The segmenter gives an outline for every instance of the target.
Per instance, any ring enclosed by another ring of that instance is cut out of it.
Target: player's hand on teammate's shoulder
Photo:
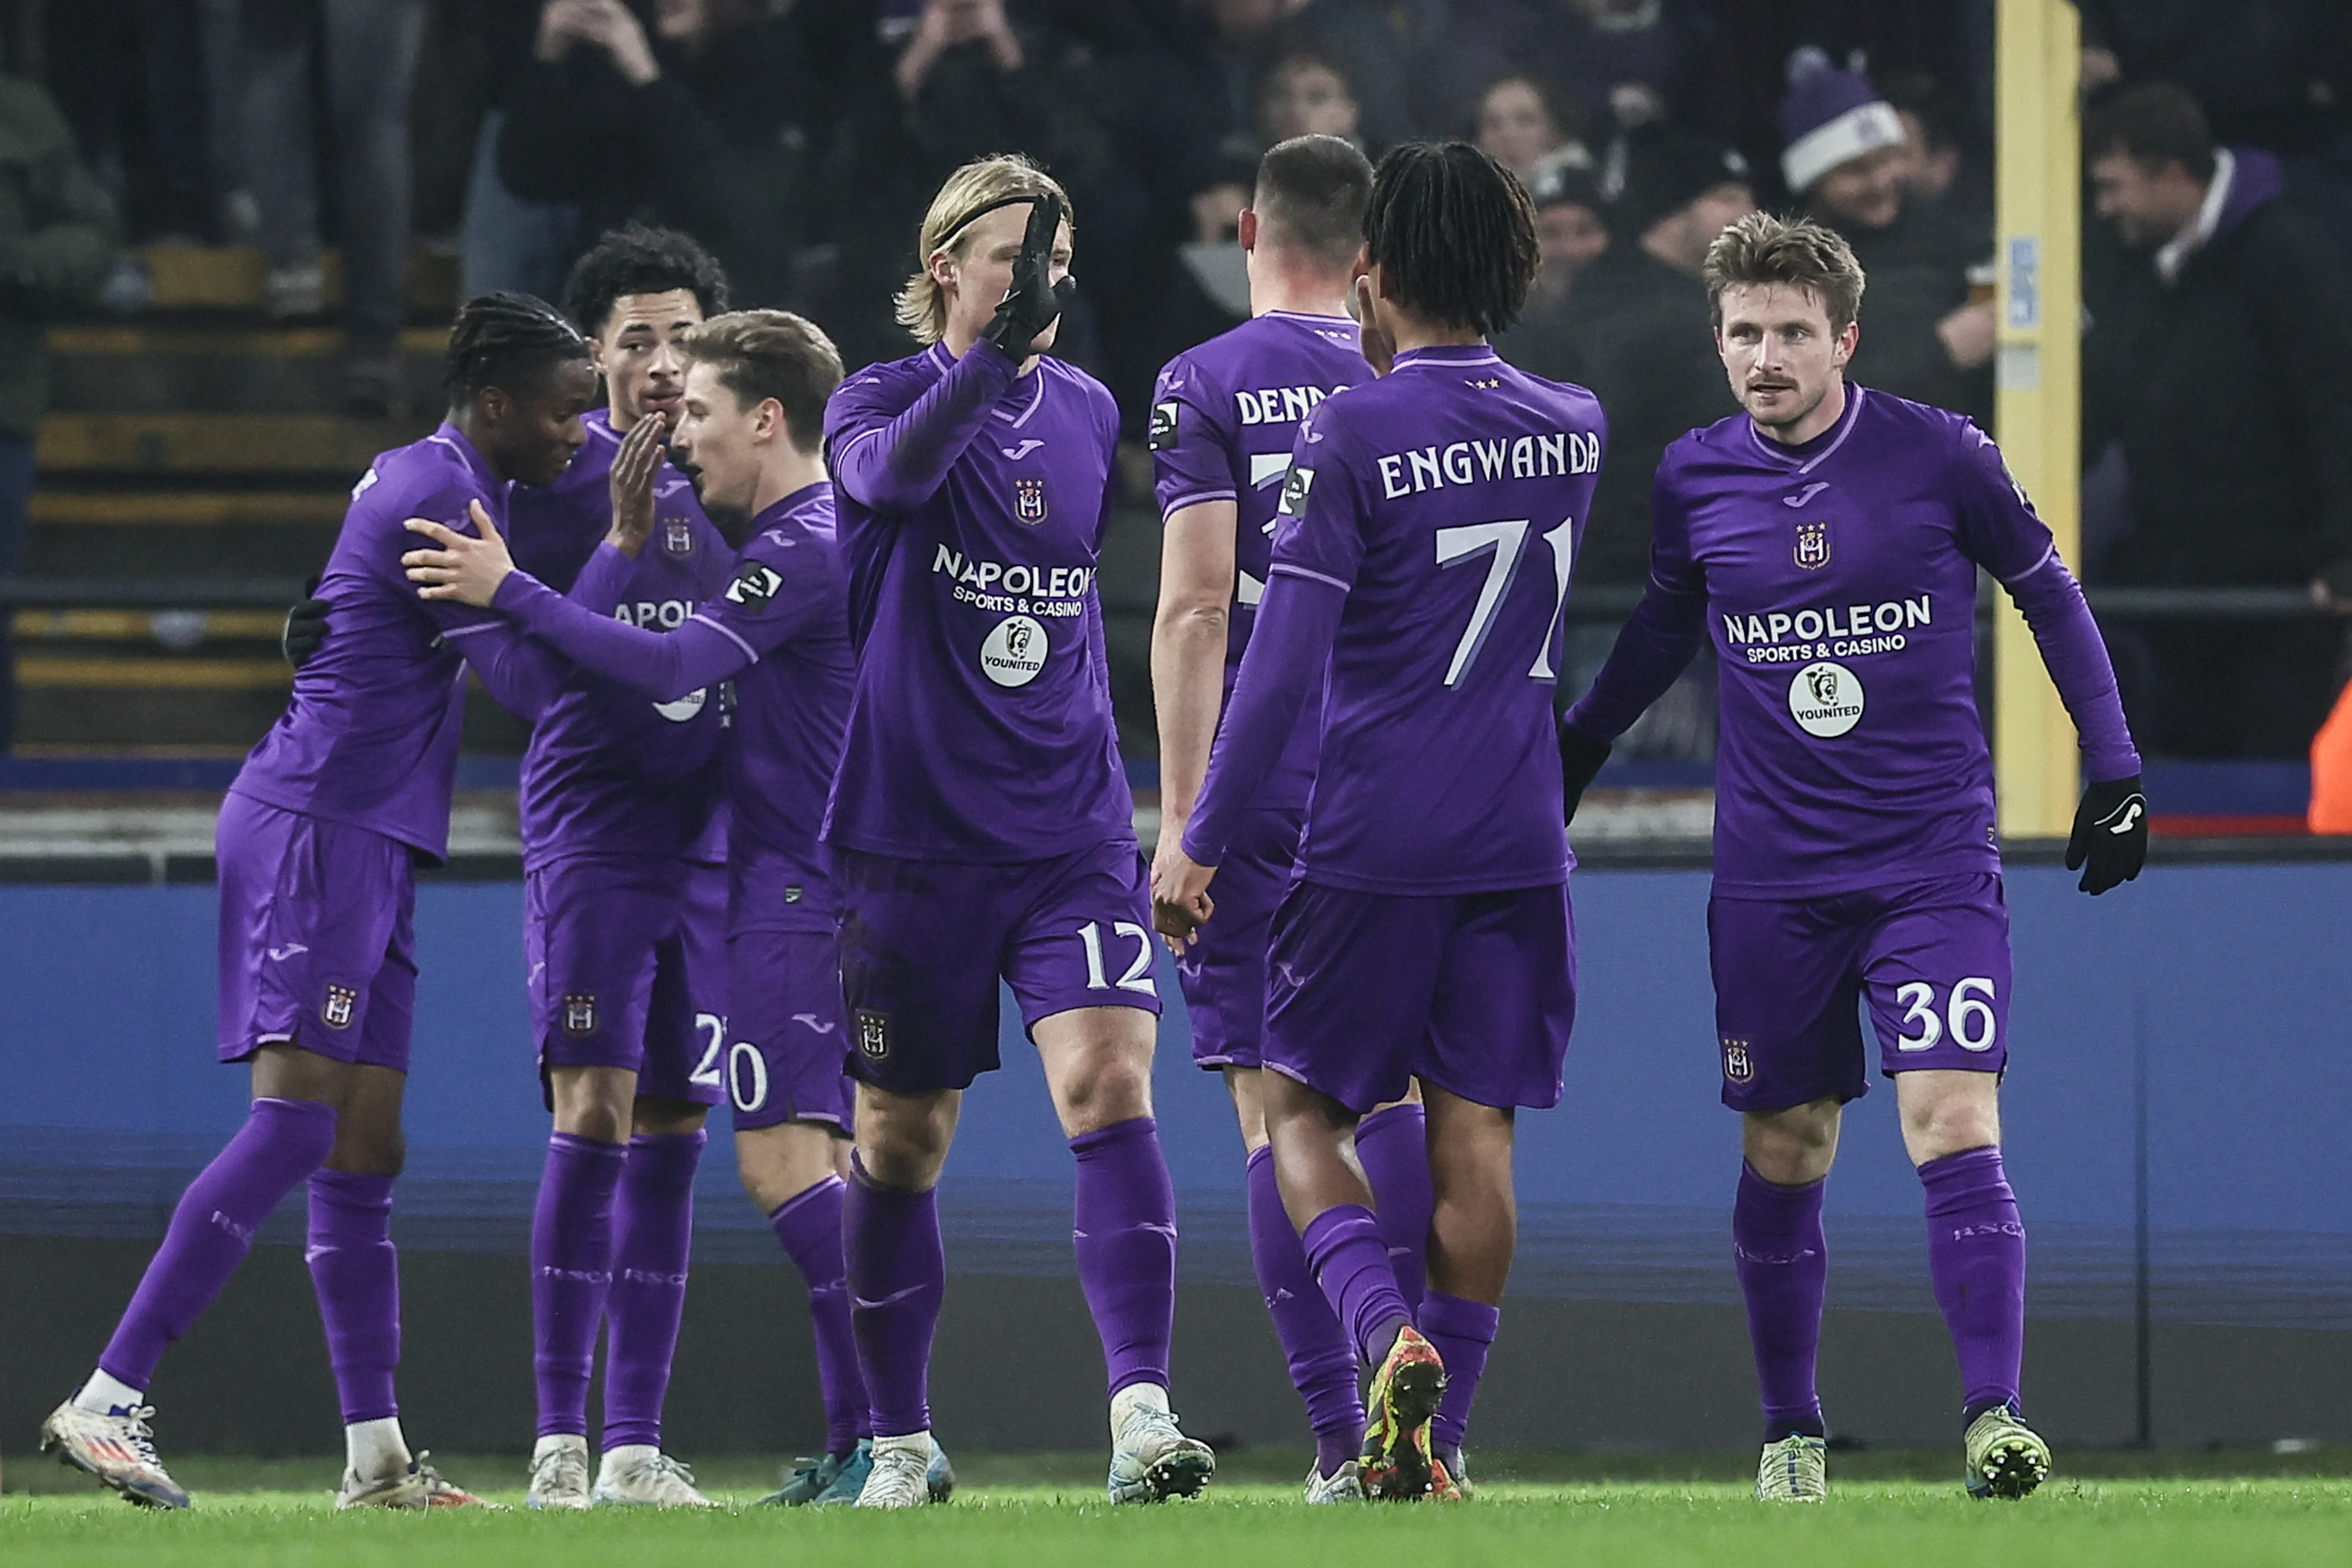
[[[1207,890],[1216,868],[1200,866],[1182,850],[1181,824],[1172,832],[1163,827],[1150,873],[1154,925],[1171,952],[1180,954],[1192,944],[1199,927],[1212,917],[1215,906]]]
[[[2095,896],[2137,877],[2145,862],[2148,839],[2147,807],[2140,775],[2086,785],[2076,813],[2063,861],[2066,869],[2083,868],[2079,889]]]
[[[401,558],[410,582],[417,584],[420,597],[488,608],[499,584],[515,568],[508,549],[483,504],[478,500],[468,502],[470,516],[479,536],[470,538],[439,522],[423,518],[409,518],[404,526],[433,542],[439,548],[411,550]]]
[[[639,419],[622,440],[614,460],[608,480],[613,521],[606,540],[625,554],[635,558],[648,538],[655,523],[655,485],[666,455],[667,421],[660,414],[649,414]]]

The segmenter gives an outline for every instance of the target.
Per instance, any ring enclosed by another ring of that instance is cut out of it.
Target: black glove
[[[288,663],[298,671],[316,654],[326,639],[329,603],[316,596],[319,579],[313,576],[306,585],[306,594],[310,595],[289,609],[281,634],[281,651]]]
[[[1559,726],[1559,742],[1563,771],[1564,793],[1564,821],[1571,825],[1582,796],[1611,755],[1612,744],[1590,736],[1563,721]]]
[[[1059,197],[1048,192],[1033,201],[1022,249],[1013,265],[1012,286],[982,336],[1017,363],[1031,356],[1036,338],[1056,321],[1076,293],[1076,279],[1066,276],[1057,286],[1049,280],[1052,254],[1063,216],[1063,205]]]
[[[2095,896],[2137,877],[2145,862],[2148,837],[2147,805],[2139,774],[2124,779],[2088,784],[2078,806],[2063,862],[2068,870],[2086,867],[2078,884],[2081,890]]]

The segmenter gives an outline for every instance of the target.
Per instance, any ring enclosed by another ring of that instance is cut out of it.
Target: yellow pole
[[[2058,551],[2071,563],[2079,559],[2080,411],[2080,132],[2077,109],[2079,17],[2069,0],[1997,0],[1997,299],[2000,324],[1997,367],[1996,438],[2014,476],[2056,538]],[[2030,632],[2005,595],[1996,594],[1994,748],[2000,831],[2011,837],[2065,837],[2079,791],[2079,753],[2074,731],[2048,678]]]

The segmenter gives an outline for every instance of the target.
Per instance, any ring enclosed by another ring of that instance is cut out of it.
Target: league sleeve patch
[[[725,593],[726,599],[756,613],[764,610],[782,586],[782,580],[779,574],[764,564],[753,562],[745,563]]]
[[[1174,444],[1178,434],[1180,405],[1174,399],[1156,403],[1151,411],[1148,434],[1148,446],[1150,450],[1156,452],[1167,449]]]
[[[1286,478],[1277,510],[1279,515],[1294,517],[1302,516],[1313,486],[1315,472],[1313,468],[1293,466]]]

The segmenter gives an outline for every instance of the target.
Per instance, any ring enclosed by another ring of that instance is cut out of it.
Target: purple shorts
[[[1404,1097],[1413,1077],[1487,1107],[1549,1108],[1561,1097],[1563,1063],[1576,1009],[1574,926],[1567,884],[1461,895],[1419,896],[1345,890],[1302,879],[1293,883],[1273,919],[1263,1065],[1307,1085],[1360,1114]]]
[[[1783,1110],[1825,1098],[1849,1101],[1867,1092],[1867,1071],[1858,1007],[1866,999],[1885,1074],[1928,1068],[2000,1072],[2005,1066],[2011,965],[2008,914],[2000,877],[1981,872],[1870,890],[1792,900],[1710,899],[1708,923],[1726,1106],[1743,1112]]]
[[[614,1067],[637,1072],[639,1096],[715,1105],[723,1098],[720,1062],[725,1029],[727,874],[724,868],[659,857],[577,856],[554,861],[526,873],[524,940],[531,1020],[544,1095],[551,1096],[546,1075],[557,1067]]]
[[[738,1132],[794,1121],[827,1123],[846,1134],[852,1125],[854,1088],[844,1068],[847,1045],[837,940],[834,933],[760,930],[736,932],[729,939],[730,1010],[722,1076]]]
[[[323,1058],[408,1071],[416,976],[413,924],[415,881],[408,846],[375,832],[281,809],[232,791],[225,796],[215,833],[220,915],[218,931],[218,1054],[223,1062],[249,1059],[263,1045],[290,1041]]]
[[[1027,1028],[1047,1016],[1088,1006],[1130,1006],[1158,1015],[1160,1005],[1153,973],[1158,944],[1150,927],[1147,870],[1134,843],[1119,840],[1043,860],[992,865],[911,860],[835,848],[834,872],[842,908],[840,957],[851,1031],[849,1069],[857,1079],[895,1093],[911,1095],[966,1088],[978,1075],[998,1068],[998,980],[1011,986]]]
[[[1215,913],[1175,966],[1191,1022],[1195,1065],[1213,1071],[1227,1067],[1258,1068],[1265,1022],[1268,948],[1273,915],[1289,885],[1303,824],[1303,807],[1253,811],[1244,816],[1211,886]]]

